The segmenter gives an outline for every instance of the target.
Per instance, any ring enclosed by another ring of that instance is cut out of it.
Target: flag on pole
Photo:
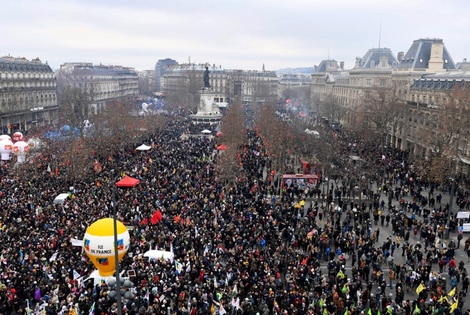
[[[458,306],[458,298],[450,307],[450,313],[453,313]]]
[[[176,274],[179,275],[180,275],[183,269],[183,265],[180,262],[176,261],[175,262],[175,266]]]
[[[28,315],[32,314],[32,309],[30,309],[29,301],[30,300],[26,299],[27,306],[26,306],[25,310],[27,314]]]
[[[418,308],[418,304],[415,305],[414,314],[420,314],[421,310]]]
[[[456,287],[454,287],[447,295],[452,297],[453,296],[455,295],[456,291]]]
[[[162,219],[162,214],[160,210],[158,209],[157,208],[153,215],[151,219],[151,223],[154,225],[158,224]]]
[[[95,301],[90,308],[89,315],[95,315]]]
[[[222,304],[220,304],[219,307],[219,314],[222,315],[226,314],[227,313],[224,308]]]
[[[80,278],[80,275],[74,268],[73,273],[73,277],[75,281],[77,279]]]
[[[233,298],[232,301],[232,305],[236,310],[240,310],[241,309],[240,304],[240,299],[238,296],[237,299]]]
[[[344,279],[345,277],[344,273],[343,273],[341,269],[337,274],[336,277],[340,277],[338,278]]]
[[[50,257],[49,262],[51,262],[55,261],[58,255],[58,252],[56,252]]]
[[[416,289],[416,294],[419,295],[421,291],[422,292],[425,288],[424,286],[421,282],[418,287]]]

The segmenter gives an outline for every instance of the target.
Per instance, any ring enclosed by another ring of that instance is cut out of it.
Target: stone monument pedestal
[[[219,124],[222,118],[222,114],[221,114],[218,106],[215,102],[214,99],[217,94],[210,88],[204,87],[201,91],[200,102],[197,113],[189,116],[194,124]]]

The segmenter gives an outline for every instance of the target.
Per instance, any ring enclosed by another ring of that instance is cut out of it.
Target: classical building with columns
[[[312,108],[318,111],[318,116],[323,117],[329,121],[339,121],[345,125],[354,122],[353,116],[361,113],[370,101],[370,93],[374,90],[390,91],[396,99],[405,104],[405,109],[402,114],[399,132],[391,132],[389,126],[384,126],[384,132],[388,134],[386,138],[387,143],[393,146],[409,152],[413,155],[424,158],[428,156],[432,150],[419,141],[418,136],[419,132],[431,131],[433,118],[439,115],[439,107],[448,102],[449,91],[470,81],[470,62],[465,61],[455,64],[442,39],[432,38],[423,38],[414,41],[406,53],[399,52],[396,58],[388,48],[372,48],[361,58],[357,58],[354,68],[350,70],[345,70],[334,60],[324,60],[312,75]],[[467,175],[470,170],[470,153],[467,149],[468,144],[462,142],[459,146],[459,171]]]
[[[56,77],[52,69],[47,63],[42,63],[39,58],[28,60],[24,58],[16,58],[8,56],[0,58],[0,131],[3,133],[12,133],[16,131],[26,131],[32,128],[51,124],[57,116],[58,110]]]

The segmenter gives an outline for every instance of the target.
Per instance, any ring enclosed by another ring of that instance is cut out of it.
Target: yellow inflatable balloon
[[[114,275],[115,267],[114,234],[114,223],[112,218],[105,218],[96,221],[87,228],[84,238],[84,249],[87,255],[99,272],[100,276],[106,277]],[[120,262],[129,248],[130,238],[129,233],[123,223],[117,220],[117,228],[118,258]]]

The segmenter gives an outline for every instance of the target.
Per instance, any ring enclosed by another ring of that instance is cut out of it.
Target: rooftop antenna
[[[331,59],[330,58],[330,43],[329,41],[328,49],[328,53],[327,60]]]
[[[380,50],[381,42],[381,32],[382,20],[380,20],[379,35],[379,40],[378,47]]]

